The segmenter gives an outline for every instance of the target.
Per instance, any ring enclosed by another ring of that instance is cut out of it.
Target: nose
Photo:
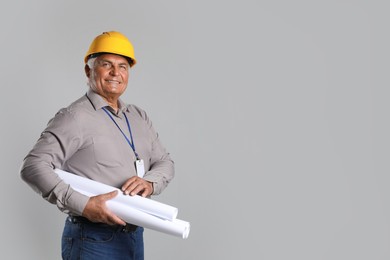
[[[110,74],[115,75],[119,75],[119,66],[115,65],[114,65],[111,67]]]

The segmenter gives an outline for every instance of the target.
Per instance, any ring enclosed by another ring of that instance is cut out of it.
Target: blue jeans
[[[62,259],[67,260],[98,260],[102,259],[107,260],[144,260],[143,228],[138,226],[135,232],[124,232],[122,227],[118,226],[110,226],[105,224],[82,222],[75,222],[68,218],[67,217],[62,236]]]

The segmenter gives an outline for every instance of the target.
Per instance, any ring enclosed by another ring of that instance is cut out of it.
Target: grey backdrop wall
[[[1,66],[1,154],[2,169],[0,222],[2,231],[0,253],[7,259],[60,259],[60,239],[65,216],[33,192],[20,178],[18,172],[23,158],[35,142],[48,121],[57,111],[85,93],[86,87],[82,58],[94,36],[108,30],[118,30],[127,35],[133,43],[139,63],[134,68],[124,100],[142,106],[149,114],[176,163],[177,175],[164,194],[154,199],[179,207],[179,217],[192,223],[190,237],[185,240],[148,230],[145,234],[146,259],[259,259],[263,260],[364,259],[390,259],[389,127],[389,44],[390,4],[386,1],[309,0],[251,1],[123,1],[23,1],[2,2],[0,10],[2,58]]]

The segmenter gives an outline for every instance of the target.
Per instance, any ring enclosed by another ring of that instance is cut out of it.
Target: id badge
[[[135,165],[136,163],[136,168],[137,176],[141,178],[143,178],[143,177],[145,173],[144,164],[144,162],[141,158],[140,160],[136,160]]]

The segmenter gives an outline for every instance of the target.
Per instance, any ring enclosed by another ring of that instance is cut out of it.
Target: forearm
[[[27,156],[23,163],[20,171],[21,177],[31,188],[42,196],[46,200],[53,204],[56,204],[59,209],[64,212],[79,215],[81,214],[89,198],[74,190],[67,184],[61,180],[50,165],[33,157]]]
[[[157,195],[161,193],[168,185],[170,182],[174,177],[175,173],[173,160],[167,155],[164,159],[154,162],[146,173],[144,177],[144,179],[148,181],[153,183],[153,194],[151,195]]]

